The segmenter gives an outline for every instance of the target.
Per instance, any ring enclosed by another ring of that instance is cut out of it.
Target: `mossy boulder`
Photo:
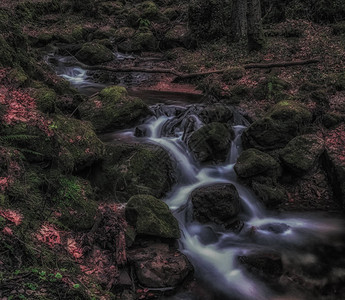
[[[202,162],[211,161],[219,162],[220,161],[225,161],[230,148],[231,140],[233,133],[231,128],[225,124],[216,122],[213,122],[202,127],[193,133],[189,138],[187,142],[188,147],[198,161]]]
[[[149,50],[151,51],[156,49],[156,39],[151,30],[147,27],[140,27],[131,38],[119,44],[118,45],[119,50],[121,50],[127,52],[137,52],[145,50]]]
[[[287,99],[290,96],[285,93],[291,86],[288,82],[275,76],[270,76],[270,77],[260,82],[256,88],[254,89],[253,94],[254,97],[259,100],[268,99],[272,99],[276,101],[276,102]]]
[[[304,127],[310,123],[312,119],[312,115],[306,107],[295,101],[281,101],[272,108],[263,118],[258,120],[243,132],[243,143],[246,149],[252,147],[262,150],[276,149],[284,147],[292,138],[303,132]]]
[[[62,225],[74,230],[85,230],[89,229],[93,226],[98,206],[94,199],[94,194],[91,186],[88,181],[78,177],[72,176],[62,176],[60,175],[56,183],[56,193],[53,198],[54,206],[61,214],[59,221]]]
[[[280,152],[280,158],[284,165],[289,169],[297,173],[304,173],[311,169],[315,164],[324,150],[324,141],[315,134],[310,134],[308,135],[304,135],[298,136],[292,139]]]
[[[6,67],[13,66],[13,57],[15,54],[14,50],[10,47],[6,40],[0,35],[0,66],[2,67]]]
[[[102,192],[114,195],[118,201],[125,202],[132,196],[139,193],[152,195],[158,198],[162,197],[169,191],[176,180],[173,165],[170,156],[165,150],[157,146],[140,144],[121,143],[107,146],[107,156],[102,166],[102,171],[95,176],[95,184],[99,187]]]
[[[233,222],[235,217],[239,214],[240,210],[240,199],[237,191],[234,185],[230,184],[216,184],[208,186],[199,188],[193,191],[191,195],[191,199],[193,206],[193,215],[196,220],[202,223],[208,223],[210,222],[225,226],[226,228],[230,227]]]
[[[96,97],[90,98],[80,105],[79,109],[82,120],[86,120],[91,121],[97,132],[104,132],[125,127],[128,127],[134,124],[141,118],[147,116],[150,112],[148,107],[141,99],[129,96],[125,88],[118,86],[111,86],[102,90]]]
[[[134,226],[138,234],[158,236],[159,237],[176,239],[180,237],[180,232],[178,222],[172,214],[167,204],[160,200],[150,195],[136,195],[131,197],[126,206],[126,218],[129,223]]]
[[[222,123],[226,123],[232,120],[233,115],[233,111],[228,106],[221,104],[214,104],[212,105],[208,105],[204,107],[198,115],[203,122],[207,124],[208,123],[217,122]]]
[[[113,60],[114,58],[112,51],[103,45],[93,42],[89,42],[84,44],[80,50],[75,54],[76,58],[82,62],[87,64],[94,65],[104,63]]]
[[[135,29],[134,29],[130,27],[120,27],[122,28],[118,28],[114,33],[114,35],[113,37],[116,43],[125,41],[126,40],[131,38],[135,33]]]
[[[177,25],[172,28],[165,34],[163,42],[163,46],[168,49],[169,49],[177,47],[184,47],[188,48],[191,44],[192,42],[190,33],[186,25]]]
[[[101,3],[99,8],[102,13],[109,15],[116,15],[124,12],[124,6],[122,2],[120,1],[110,1],[108,2],[103,2]]]
[[[60,150],[54,150],[54,155],[57,155],[57,161],[59,168],[65,171],[81,170],[104,158],[104,144],[99,139],[94,131],[91,123],[59,115],[53,116],[53,122],[51,126],[54,129],[56,141]]]
[[[33,95],[36,101],[37,106],[40,111],[47,113],[51,113],[55,111],[55,104],[57,96],[54,90],[53,90],[49,88],[39,88],[41,89],[37,89],[33,94],[35,95]]]
[[[268,184],[255,181],[253,181],[251,185],[252,188],[256,194],[265,205],[266,207],[271,208],[275,207],[280,204],[285,202],[287,200],[287,196],[286,192],[284,188],[278,185]]]
[[[156,4],[152,1],[145,1],[139,4],[138,9],[140,12],[140,16],[142,19],[146,19],[153,20],[157,19],[160,13],[160,12]]]
[[[232,67],[228,69],[222,74],[222,80],[228,83],[229,82],[234,81],[232,80],[237,80],[243,77],[245,73],[245,69],[242,67]]]
[[[280,170],[280,166],[278,162],[274,158],[268,154],[254,148],[250,148],[242,152],[239,157],[234,167],[236,173],[239,177],[243,178],[247,178],[259,175],[265,175],[275,177],[279,176]]]

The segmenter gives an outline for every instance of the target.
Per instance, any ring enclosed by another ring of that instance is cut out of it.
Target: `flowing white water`
[[[222,164],[214,166],[201,165],[195,161],[184,142],[185,130],[188,124],[187,118],[191,116],[194,131],[203,125],[199,118],[194,114],[184,116],[182,123],[173,123],[181,111],[181,107],[172,107],[156,106],[154,111],[157,115],[142,125],[146,127],[146,138],[136,138],[132,131],[127,130],[116,134],[124,139],[141,139],[159,145],[168,151],[176,163],[179,180],[165,200],[174,213],[180,224],[182,235],[180,242],[180,248],[190,259],[196,270],[195,274],[222,294],[217,299],[230,299],[267,300],[275,298],[275,294],[259,280],[248,274],[238,261],[238,257],[263,249],[273,250],[285,254],[286,250],[290,251],[296,260],[305,261],[319,261],[314,255],[303,248],[316,243],[332,243],[332,238],[343,232],[343,223],[337,219],[321,217],[320,215],[304,214],[274,214],[263,209],[253,193],[238,182],[234,168],[237,158],[241,151],[241,135],[245,127],[240,125],[233,126],[235,137],[231,144],[227,161]],[[190,194],[197,188],[216,183],[230,183],[235,186],[241,199],[242,211],[241,218],[244,222],[244,228],[239,232],[227,231],[210,224],[201,224],[193,220],[191,216],[192,206],[189,200]],[[99,88],[96,84],[89,79],[86,71],[79,68],[59,66],[57,73],[78,87],[89,86]],[[181,124],[175,128],[172,124]],[[63,62],[63,58],[59,58],[59,62]],[[286,299],[292,299],[288,294]],[[168,133],[165,127],[170,128]]]
[[[261,207],[258,200],[252,192],[242,185],[238,183],[236,174],[234,170],[234,165],[241,150],[241,134],[245,128],[244,126],[234,126],[235,137],[231,145],[228,159],[225,164],[214,166],[205,166],[198,164],[188,152],[187,147],[182,140],[183,132],[174,130],[176,137],[165,136],[162,129],[166,123],[173,120],[174,116],[162,116],[152,118],[146,125],[148,129],[148,140],[165,148],[171,155],[177,164],[177,168],[180,174],[179,182],[164,200],[174,212],[179,222],[183,234],[180,240],[181,249],[192,261],[199,275],[206,280],[211,280],[215,288],[221,291],[224,299],[273,299],[274,294],[259,281],[248,275],[238,262],[238,256],[248,253],[261,247],[277,250],[282,250],[293,245],[302,246],[310,242],[325,239],[330,235],[340,233],[342,229],[342,224],[339,220],[325,219],[315,216],[303,216],[283,214],[272,216]],[[244,227],[240,233],[236,233],[213,228],[208,225],[200,224],[190,218],[192,207],[188,200],[192,192],[197,188],[216,183],[232,183],[237,189],[242,202]]]

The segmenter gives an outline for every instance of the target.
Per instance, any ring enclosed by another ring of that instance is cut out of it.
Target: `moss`
[[[51,113],[55,111],[55,104],[57,96],[54,90],[47,88],[43,88],[36,90],[34,93],[34,97],[39,110],[46,113]]]
[[[85,63],[87,63],[93,65],[102,63],[110,61],[114,59],[114,56],[111,50],[110,50],[106,47],[100,44],[93,42],[89,42],[84,44],[80,50],[75,55],[77,59]]]
[[[130,38],[134,35],[135,31],[133,28],[129,27],[121,27],[115,31],[114,36],[115,42],[120,42],[126,40]]]
[[[176,239],[180,237],[180,233],[178,223],[170,211],[168,205],[162,201],[152,196],[146,195],[137,195],[132,197],[129,201],[126,206],[126,218],[130,224],[134,226],[138,234],[150,235],[157,236],[165,238],[171,238]]]
[[[142,27],[135,33],[131,40],[131,43],[132,51],[153,50],[157,49],[156,48],[156,40],[153,34],[150,30],[149,28]]]
[[[287,144],[285,148],[280,151],[280,157],[282,161],[288,168],[296,173],[304,173],[311,169],[315,164],[318,159],[324,150],[324,140],[315,135],[309,134],[311,135],[304,135],[298,136],[293,139]]]
[[[61,176],[58,178],[56,194],[53,199],[54,205],[62,214],[58,221],[72,230],[86,230],[91,228],[94,223],[94,219],[97,209],[97,204],[94,200],[94,195],[90,183],[86,180],[72,176]]]
[[[22,68],[15,68],[10,71],[8,76],[11,80],[13,82],[20,86],[24,86],[28,81],[29,79],[27,75]]]
[[[234,168],[238,176],[244,178],[252,177],[260,174],[264,174],[269,175],[276,178],[280,173],[280,166],[278,162],[272,157],[268,154],[253,148],[251,148],[242,152],[238,159]]]
[[[298,134],[303,132],[304,126],[310,123],[312,118],[312,115],[309,110],[298,102],[285,100],[287,101],[282,101],[275,105],[263,118],[258,120],[245,130],[243,137],[244,146],[248,148],[253,147],[261,150],[268,149],[274,149],[283,147],[294,137]]]
[[[13,66],[13,57],[15,54],[13,50],[8,44],[4,38],[0,35],[0,66],[5,67]]]
[[[94,182],[103,193],[109,193],[116,197],[117,201],[126,202],[132,196],[138,194],[149,194],[158,197],[164,196],[175,182],[173,166],[169,155],[166,151],[159,147],[151,145],[129,144],[122,144],[120,145],[112,145],[107,147],[107,156],[102,166],[102,171],[95,176]]]
[[[103,158],[104,154],[104,144],[100,141],[95,133],[91,124],[87,122],[65,117],[61,115],[53,116],[53,122],[52,126],[54,129],[57,142],[60,148],[59,152],[53,151],[58,155],[57,159],[59,167],[66,172],[70,172],[73,170],[80,170],[92,165],[95,162]],[[67,167],[71,167],[73,165],[73,169],[67,169]]]
[[[245,73],[245,69],[242,67],[232,67],[228,69],[222,74],[222,80],[226,82],[229,82],[233,80],[237,80],[243,77]]]
[[[275,207],[280,204],[285,202],[287,199],[287,195],[285,190],[283,187],[279,186],[270,185],[264,184],[257,182],[253,182],[252,187],[254,191],[265,205],[266,207],[271,208]]]
[[[153,20],[157,18],[159,13],[159,10],[155,3],[152,1],[144,1],[139,5],[138,10],[141,12],[140,15],[141,18],[146,19]]]
[[[102,13],[109,15],[118,15],[124,12],[124,5],[119,1],[116,1],[112,2],[102,2],[99,8],[100,9]]]
[[[270,77],[263,81],[259,83],[259,85],[254,89],[253,94],[255,98],[259,100],[268,99],[273,99],[276,101],[280,101],[289,97],[284,91],[288,90],[291,86],[289,83],[275,76],[270,76]]]
[[[232,130],[226,125],[218,122],[214,122],[204,126],[193,133],[188,140],[187,144],[189,148],[196,158],[198,160],[201,162],[210,161],[223,161],[226,159],[230,144],[232,135]]]
[[[97,97],[89,99],[89,100],[81,104],[79,109],[82,119],[91,121],[95,127],[96,131],[101,132],[112,130],[118,128],[127,127],[136,122],[141,118],[145,116],[150,112],[147,106],[141,99],[128,96],[126,89],[124,87],[116,86],[111,86],[102,90]]]
[[[334,112],[329,112],[323,115],[322,121],[323,125],[327,128],[330,128],[339,125],[340,123],[345,121],[345,115],[340,113]]]

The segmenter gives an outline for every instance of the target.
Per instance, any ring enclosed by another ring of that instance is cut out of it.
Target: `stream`
[[[213,299],[246,299],[250,300],[288,299],[309,299],[302,291],[293,289],[292,274],[299,274],[308,290],[308,282],[320,282],[321,287],[326,287],[344,279],[345,270],[337,266],[335,251],[340,248],[344,249],[343,236],[344,223],[339,217],[318,213],[293,213],[269,211],[262,207],[253,192],[238,182],[234,167],[241,150],[241,134],[246,128],[244,124],[231,124],[235,134],[225,162],[217,165],[206,165],[198,163],[189,152],[185,142],[185,123],[175,126],[171,126],[184,113],[187,119],[193,118],[196,130],[204,125],[192,108],[199,104],[186,104],[182,106],[178,104],[156,104],[151,106],[153,116],[140,126],[146,129],[145,137],[135,137],[133,128],[116,133],[121,138],[134,141],[156,144],[167,150],[177,166],[178,182],[164,199],[178,220],[182,234],[179,241],[180,249],[191,261],[195,269],[195,276],[205,288],[211,291]],[[241,204],[241,213],[239,217],[244,226],[238,231],[227,230],[212,224],[201,224],[193,220],[193,208],[189,196],[196,188],[211,185],[217,183],[232,183],[239,193]],[[279,253],[282,259],[285,274],[281,277],[287,280],[276,280],[274,284],[250,273],[239,261],[238,257],[251,255],[263,251],[269,253]],[[104,87],[105,85],[93,82],[85,70],[74,67],[63,67],[66,58],[58,57],[55,66],[57,74],[68,80],[83,92],[89,94]],[[312,279],[305,270],[316,269],[324,264],[327,260],[327,270],[315,271],[318,275]],[[172,299],[199,299],[180,296]],[[140,80],[142,75],[138,74]]]

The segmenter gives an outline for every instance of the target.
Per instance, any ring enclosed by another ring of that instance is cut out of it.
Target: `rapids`
[[[281,254],[284,265],[292,263],[297,266],[304,266],[311,263],[317,265],[323,258],[316,249],[324,245],[341,245],[342,249],[344,245],[342,239],[344,226],[342,220],[331,216],[309,213],[281,213],[269,211],[262,207],[253,192],[238,182],[234,167],[241,150],[241,134],[246,127],[244,123],[232,124],[235,135],[226,161],[218,165],[203,165],[197,162],[189,152],[186,143],[186,122],[179,125],[177,120],[183,114],[184,120],[193,119],[195,126],[194,130],[203,126],[203,122],[193,113],[195,105],[178,106],[161,104],[151,106],[154,116],[144,122],[141,126],[146,128],[146,137],[135,137],[133,128],[119,132],[114,137],[159,145],[168,151],[176,164],[178,181],[164,200],[169,206],[178,220],[182,234],[179,242],[181,251],[188,256],[196,271],[195,275],[214,295],[214,299],[272,300],[282,296],[286,299],[305,299],[299,290],[296,296],[282,281],[277,287],[272,287],[263,280],[249,273],[238,261],[238,257],[264,250],[277,252]],[[216,183],[231,183],[235,186],[240,196],[242,209],[239,217],[243,223],[243,228],[237,232],[225,230],[213,224],[201,224],[193,220],[192,215],[193,208],[189,198],[193,190],[200,187],[210,185]],[[55,66],[58,74],[68,80],[82,92],[89,94],[106,86],[93,82],[92,77],[88,72],[77,67],[65,66],[66,58],[62,57],[50,57],[48,61]],[[117,55],[117,59],[127,59],[127,56]],[[336,269],[336,260],[330,267]]]

